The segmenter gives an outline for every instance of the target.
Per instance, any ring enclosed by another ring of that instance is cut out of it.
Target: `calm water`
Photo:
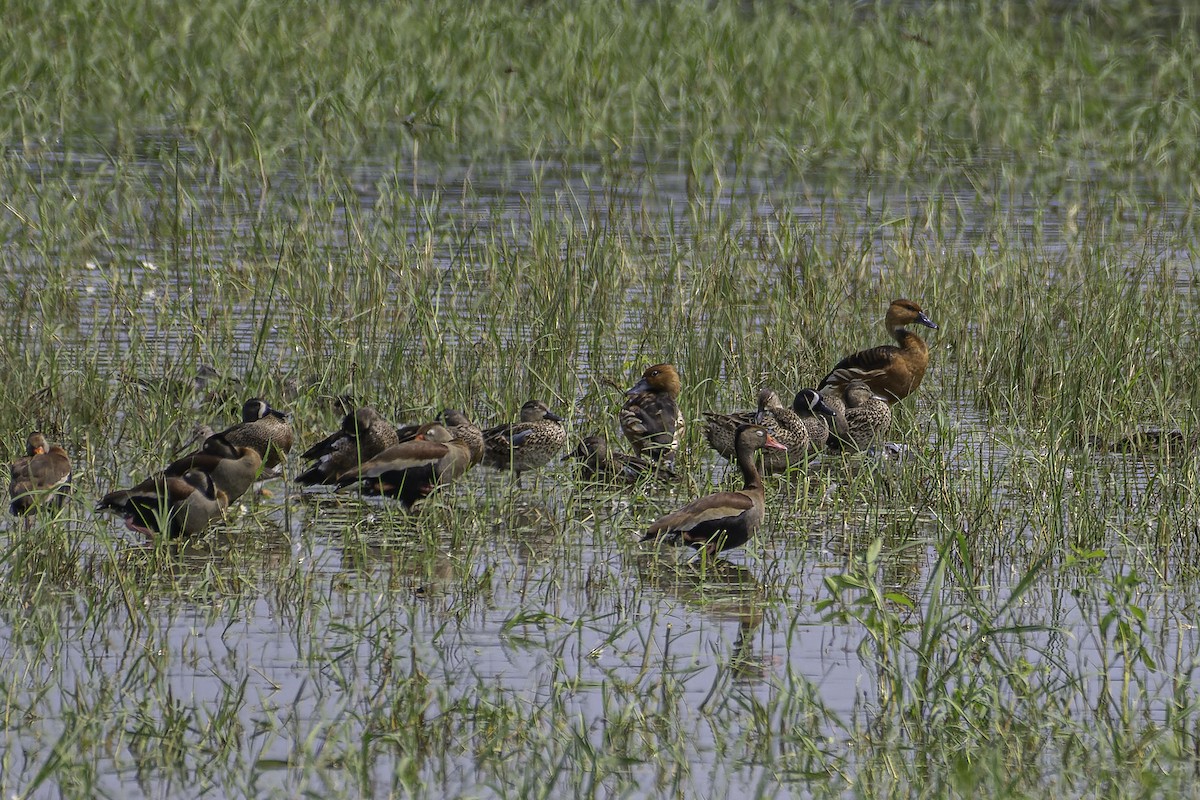
[[[804,773],[851,768],[834,754],[823,765],[786,752],[785,738],[763,740],[750,721],[779,732],[803,721],[795,707],[819,701],[829,715],[808,732],[832,755],[848,735],[827,719],[861,725],[878,699],[878,675],[859,653],[863,629],[829,622],[814,604],[828,596],[825,579],[842,574],[876,535],[899,536],[903,545],[883,566],[882,581],[925,604],[945,525],[925,509],[837,501],[845,483],[832,471],[809,483],[772,485],[768,527],[754,545],[709,574],[647,563],[629,543],[646,519],[686,498],[667,489],[633,501],[613,492],[574,494],[558,462],[518,493],[504,477],[475,472],[438,502],[473,509],[465,536],[441,528],[451,511],[434,509],[413,521],[385,505],[290,496],[276,483],[272,497],[257,498],[277,528],[239,537],[239,521],[169,562],[148,566],[140,544],[114,531],[117,544],[85,542],[78,558],[92,565],[111,558],[119,570],[150,569],[162,593],[132,621],[125,607],[93,598],[87,587],[64,586],[60,604],[0,618],[0,656],[8,666],[2,786],[9,795],[29,785],[57,742],[75,749],[76,719],[89,705],[121,716],[107,735],[83,738],[101,753],[101,788],[110,795],[187,796],[308,791],[356,794],[359,783],[338,762],[378,721],[377,691],[407,682],[428,699],[421,720],[432,728],[467,707],[528,716],[533,742],[555,743],[572,734],[601,752],[629,748],[628,784],[648,794],[682,792],[715,796],[756,786],[764,795],[806,793]],[[615,186],[601,164],[538,163],[421,165],[416,174],[367,163],[345,171],[359,207],[372,210],[387,182],[416,189],[416,199],[454,210],[459,226],[523,230],[529,215],[587,206],[602,218],[615,208],[688,232],[685,174],[635,164],[631,176]],[[999,207],[963,185],[847,187],[837,176],[817,175],[804,185],[776,186],[766,174],[731,178],[720,202],[753,205],[765,221],[782,212],[816,224],[834,216],[854,219],[879,260],[906,226],[880,224],[939,202],[956,206],[954,229],[940,239],[980,253],[993,246],[997,221],[1053,253],[1086,221],[1069,209],[1039,220],[1037,187],[1012,187]],[[1085,592],[1089,571],[1054,571],[1002,615],[1000,623],[1046,627],[995,641],[1056,674],[1092,676],[1071,695],[1080,709],[1093,707],[1120,669],[1097,636],[1095,598]],[[382,748],[369,763],[369,782],[381,796],[392,790],[396,770],[410,769],[434,796],[513,794],[525,759],[548,756],[470,737],[449,750],[416,755]],[[141,740],[172,717],[162,696],[191,711],[184,740],[202,739],[194,727],[222,726],[239,741],[241,786],[213,789],[202,778],[213,769],[200,750],[180,755],[194,784],[139,768]],[[991,430],[968,401],[945,403],[950,436],[911,444],[919,457],[941,458],[953,483],[1004,474],[1032,454],[1014,448],[1012,432]],[[650,740],[621,738],[614,712],[648,703],[670,709],[674,736],[686,739],[691,762],[667,772],[646,755]],[[1153,611],[1150,632],[1186,671],[1200,653],[1192,594],[1161,592],[1138,600]],[[973,588],[947,582],[937,597],[954,607],[974,591],[998,608],[1035,559],[1033,546],[1025,553],[981,553]],[[110,330],[118,299],[106,262],[79,269],[79,341]],[[216,225],[227,247],[204,253],[205,259],[235,259],[251,224],[219,195],[197,188],[189,225]],[[1113,455],[1109,473],[1123,482],[1133,514],[1154,469],[1129,455]],[[170,255],[148,247],[124,269],[135,285],[169,265]],[[175,283],[149,279],[133,312],[156,318]],[[1168,699],[1174,664],[1160,664],[1141,689]],[[827,493],[819,515],[788,513],[797,492]],[[348,245],[347,232],[335,224],[321,234],[333,258]],[[9,245],[10,274],[32,266],[36,256]],[[104,336],[115,369],[130,340]],[[308,190],[300,179],[274,190],[299,202]],[[143,166],[148,185],[166,178],[151,161]],[[940,378],[935,368],[921,392],[937,397]],[[1166,224],[1161,252],[1180,257]],[[163,319],[160,341],[169,347],[178,333]],[[186,291],[212,290],[202,270]],[[1030,525],[1014,495],[1013,526]],[[408,237],[421,238],[421,216],[413,211]],[[546,718],[571,722],[570,732],[545,728]],[[74,159],[81,175],[105,162]],[[1156,553],[1146,552],[1145,572],[1159,566]],[[1166,219],[1184,210],[1157,204]],[[10,541],[20,527],[5,521]],[[18,721],[14,708],[35,711]]]

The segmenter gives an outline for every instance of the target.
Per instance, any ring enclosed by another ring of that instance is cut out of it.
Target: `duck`
[[[337,480],[338,488],[346,488],[358,483],[362,495],[396,497],[407,509],[430,494],[438,485],[447,484],[458,478],[473,466],[469,445],[441,424],[433,424],[412,439],[394,445],[342,474]]]
[[[294,434],[286,413],[273,408],[265,401],[259,398],[251,398],[244,403],[242,409],[242,422],[234,425],[220,432],[232,445],[239,447],[251,447],[258,451],[263,458],[265,469],[272,469],[280,463],[293,446]]]
[[[626,392],[626,400],[618,416],[620,428],[632,445],[636,455],[654,462],[665,462],[670,466],[679,447],[684,431],[685,423],[678,401],[681,388],[681,380],[676,368],[667,362],[646,367],[638,382]]]
[[[144,484],[145,488],[137,488],[111,493],[103,498],[97,510],[112,510],[122,514],[126,525],[130,530],[150,535],[157,533],[173,538],[196,535],[204,531],[210,523],[223,515],[229,503],[229,497],[217,487],[211,475],[199,469],[189,469],[180,477],[159,474]]]
[[[183,478],[188,471],[198,471],[210,476],[217,489],[224,493],[227,502],[232,502],[243,496],[260,476],[263,464],[262,456],[254,448],[246,446],[236,447],[222,434],[215,434],[205,439],[201,451],[184,456],[170,464],[157,475],[149,478],[127,489],[110,492],[100,499],[100,508],[122,504],[130,494],[145,494],[155,492],[162,478]]]
[[[665,540],[687,545],[702,551],[710,558],[723,551],[744,545],[760,527],[764,514],[765,491],[754,457],[756,451],[763,448],[785,452],[787,447],[775,439],[763,425],[741,424],[735,431],[736,460],[742,474],[744,484],[742,490],[717,492],[692,501],[681,508],[657,519],[647,528],[642,538],[642,542]]]
[[[928,365],[929,357],[928,347],[924,339],[903,326],[915,323],[935,330],[939,327],[926,314],[917,303],[906,299],[895,299],[889,306],[884,323],[898,345],[883,345],[851,354],[840,360],[818,386],[818,390],[823,392],[828,387],[843,386],[851,380],[860,379],[866,381],[873,393],[885,398],[890,403],[900,402],[920,386]]]
[[[767,448],[759,454],[762,472],[766,474],[782,473],[794,465],[805,464],[824,449],[828,433],[828,427],[819,414],[832,418],[832,411],[825,406],[819,394],[814,389],[805,389],[798,392],[790,409],[784,406],[776,392],[765,387],[758,394],[758,410],[724,414],[706,413],[707,424],[705,434],[710,444],[720,455],[729,460],[736,460],[735,433],[740,425],[754,423],[763,425],[776,440],[785,446],[786,453]]]
[[[867,382],[858,378],[847,384],[843,392],[846,411],[844,413],[848,440],[855,450],[865,450],[881,440],[890,427],[892,420],[892,411],[887,399],[874,393]]]
[[[11,500],[10,509],[15,516],[27,515],[39,509],[57,510],[61,507],[70,489],[72,469],[68,453],[59,445],[49,445],[43,433],[35,431],[28,435],[26,442],[26,455],[9,464],[10,482],[9,491]]]
[[[301,486],[329,485],[336,483],[340,476],[387,449],[399,443],[396,429],[373,408],[364,405],[345,415],[338,430],[305,451],[300,458],[313,463],[295,479]]]
[[[441,424],[458,438],[464,441],[468,446],[471,452],[473,463],[478,464],[482,460],[484,453],[484,436],[480,428],[473,423],[465,413],[458,409],[448,408],[438,414],[433,422],[421,424],[409,425],[397,429],[398,441],[402,442],[414,439],[418,434],[427,431],[433,424]]]
[[[657,474],[661,477],[673,478],[674,475],[637,456],[612,451],[603,436],[590,435],[583,438],[580,443],[564,460],[569,459],[577,461],[581,478],[590,481],[621,481],[633,483],[651,474]]]
[[[567,438],[562,418],[551,412],[546,404],[539,400],[529,400],[521,407],[520,422],[498,425],[483,431],[484,450],[482,462],[484,466],[499,470],[512,470],[519,485],[521,473],[542,467],[565,447]]]

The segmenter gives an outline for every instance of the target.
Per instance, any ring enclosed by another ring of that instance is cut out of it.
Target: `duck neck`
[[[739,440],[736,452],[737,462],[743,477],[745,490],[754,490],[763,488],[761,477],[754,461],[754,450],[745,446]]]
[[[893,332],[894,337],[901,348],[906,351],[913,352],[927,352],[928,348],[923,338],[903,327],[898,327]]]

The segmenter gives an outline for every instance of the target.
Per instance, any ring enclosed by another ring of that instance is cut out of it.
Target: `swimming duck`
[[[731,461],[736,459],[735,432],[741,425],[755,423],[763,425],[776,440],[785,446],[786,451],[764,450],[758,455],[764,474],[772,474],[786,471],[791,466],[806,463],[824,448],[828,432],[826,424],[818,415],[832,416],[832,412],[826,407],[815,390],[805,389],[797,394],[791,409],[784,406],[776,393],[769,389],[762,389],[758,396],[758,410],[725,414],[706,413],[707,424],[705,434],[711,446],[722,456]]]
[[[163,478],[183,478],[188,471],[198,471],[210,476],[217,489],[224,493],[228,503],[240,498],[260,476],[263,464],[261,455],[253,447],[236,447],[222,434],[214,434],[205,440],[201,450],[172,462],[156,476],[151,477],[127,489],[107,493],[100,501],[100,508],[122,504],[129,495],[155,493]]]
[[[857,352],[842,359],[822,381],[818,388],[822,391],[831,386],[842,386],[856,378],[866,381],[874,393],[883,397],[890,403],[902,400],[918,388],[927,369],[929,357],[927,344],[921,337],[905,328],[907,324],[916,323],[934,329],[938,327],[915,302],[898,298],[889,305],[885,320],[886,327],[898,344],[881,346]]]
[[[210,475],[198,469],[189,469],[180,477],[159,475],[146,482],[146,488],[137,488],[111,493],[103,498],[96,510],[112,510],[123,514],[126,526],[131,530],[147,534],[164,533],[171,538],[201,533],[212,521],[221,517],[228,505],[229,499],[215,484]]]
[[[677,401],[682,387],[679,375],[672,364],[662,363],[649,366],[635,385],[626,392],[627,398],[618,416],[620,428],[631,443],[637,455],[656,462],[672,462],[684,432],[684,419]]]
[[[339,477],[392,446],[398,443],[397,430],[373,408],[363,406],[344,416],[339,430],[311,447],[302,454],[301,458],[314,462],[295,479],[299,485],[326,485],[336,483]]]
[[[11,500],[10,509],[14,515],[28,515],[38,508],[57,509],[61,507],[70,488],[72,470],[69,458],[64,448],[58,445],[49,446],[44,435],[36,431],[29,434],[26,444],[26,456],[17,459],[9,465],[10,479],[9,491]]]
[[[340,476],[336,482],[342,488],[358,483],[363,495],[396,497],[408,508],[427,496],[439,485],[451,482],[470,469],[473,463],[468,444],[455,436],[444,426],[435,424],[413,438],[390,447]]]
[[[541,467],[550,461],[566,444],[566,434],[562,418],[550,412],[546,404],[537,400],[529,400],[521,407],[520,422],[499,425],[482,431],[484,444],[483,465],[498,470],[512,469],[519,484],[521,473]]]
[[[658,468],[638,456],[612,451],[603,437],[589,434],[567,457],[578,462],[580,475],[584,480],[597,481],[622,481],[633,483],[652,473],[658,473],[664,477],[675,477],[664,467]]]
[[[787,448],[774,439],[764,426],[744,423],[735,432],[736,459],[745,483],[741,490],[714,493],[690,502],[681,508],[654,521],[645,532],[641,541],[667,539],[699,549],[704,548],[710,558],[722,551],[745,544],[760,526],[764,515],[764,487],[754,459],[755,451],[762,448],[783,451]]]
[[[891,425],[892,413],[886,398],[874,394],[866,381],[856,379],[847,384],[843,392],[846,409],[844,413],[848,437],[854,449],[865,450],[882,439]]]
[[[258,398],[253,398],[243,403],[242,414],[242,422],[234,425],[220,432],[230,443],[238,447],[251,447],[258,451],[263,458],[265,467],[270,469],[278,465],[292,447],[294,439],[293,431],[287,414],[270,407],[265,401]]]

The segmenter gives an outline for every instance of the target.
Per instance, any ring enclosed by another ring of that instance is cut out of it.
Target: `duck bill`
[[[923,311],[917,316],[916,322],[932,329],[938,329],[938,325],[931,320]]]
[[[766,448],[786,451],[787,447],[779,442],[768,433],[763,446]]]
[[[646,379],[642,378],[632,387],[626,392],[626,396],[632,396],[644,392],[648,392],[652,390]]]
[[[562,417],[553,413],[554,412],[547,411],[543,415],[544,419],[550,420],[556,422],[562,422],[564,421]]]
[[[823,397],[812,406],[812,410],[819,414],[830,417],[835,417],[836,413],[832,408],[825,403]]]

